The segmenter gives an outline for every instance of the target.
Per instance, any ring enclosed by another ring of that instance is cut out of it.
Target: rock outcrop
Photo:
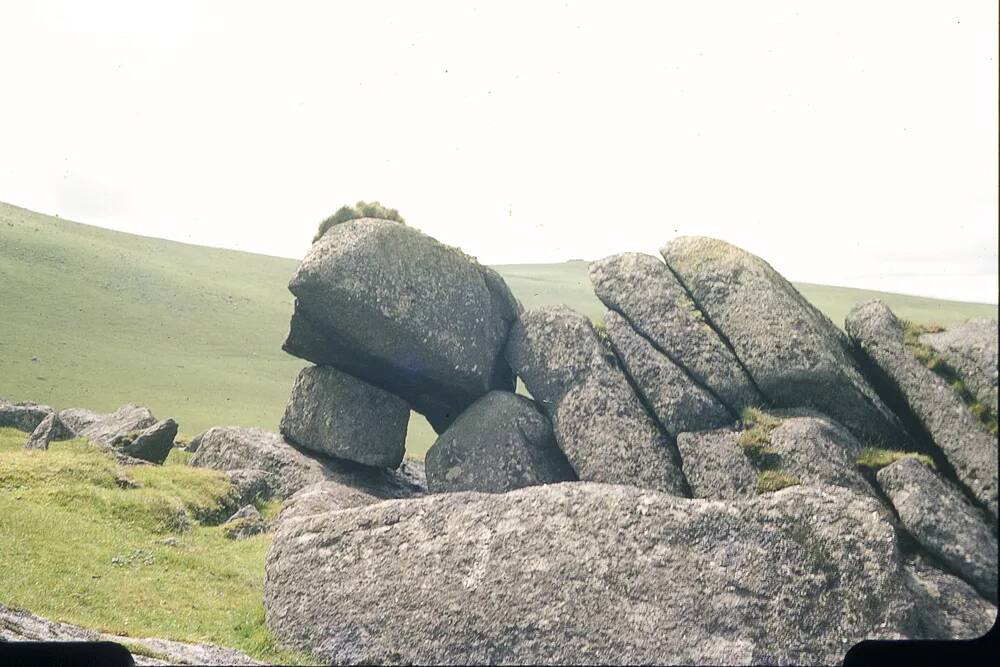
[[[475,402],[436,440],[425,456],[425,467],[429,491],[434,493],[464,491],[500,493],[528,486],[574,480],[576,476],[556,442],[550,421],[537,409],[533,401],[510,392],[492,391]]]
[[[707,431],[683,433],[676,439],[682,460],[682,469],[694,498],[725,500],[757,496],[758,472],[751,463],[739,442],[740,431],[726,428]]]
[[[998,321],[985,318],[972,319],[964,324],[942,332],[922,334],[919,340],[935,349],[944,361],[959,374],[965,385],[981,403],[990,408],[996,415],[998,410]]]
[[[106,417],[108,415],[102,415],[86,409],[80,408],[66,408],[58,412],[58,416],[62,422],[76,433],[80,433],[98,421]]]
[[[422,463],[406,459],[397,470],[374,468],[301,450],[274,433],[255,428],[229,427],[215,427],[198,436],[199,448],[190,460],[190,465],[232,472],[253,470],[259,471],[266,480],[266,497],[287,498],[304,487],[327,480],[335,480],[381,498],[405,498],[423,494],[426,489]],[[250,479],[259,484],[260,475],[251,475]]]
[[[908,439],[897,418],[885,405],[857,367],[849,351],[848,341],[830,320],[815,308],[784,278],[760,258],[722,241],[701,237],[680,237],[666,244],[661,251],[669,267],[687,289],[709,322],[729,343],[761,392],[773,408],[810,407],[833,418],[848,428],[860,441],[904,446]]]
[[[913,596],[913,611],[912,628],[908,634],[914,639],[965,640],[981,637],[989,631],[997,620],[997,607],[979,596],[973,588],[959,578],[952,576],[929,564],[925,558],[917,557],[904,564],[908,586]]]
[[[110,442],[111,447],[125,456],[158,464],[162,464],[171,451],[178,429],[177,423],[172,419],[164,419],[140,431],[116,435]]]
[[[116,438],[145,430],[157,423],[157,420],[147,408],[130,403],[123,406],[113,413],[105,415],[77,433],[78,435],[91,441],[110,446]]]
[[[335,480],[328,480],[307,486],[298,491],[285,501],[272,523],[276,526],[285,520],[368,505],[383,499],[360,489]]]
[[[330,367],[307,367],[298,374],[280,425],[280,431],[286,439],[308,450],[374,467],[396,468],[404,458],[406,434],[410,411],[405,401],[377,387]]]
[[[519,306],[499,275],[468,257],[407,226],[384,220],[362,219],[336,225],[311,247],[288,287],[297,300],[285,351],[323,366],[332,366],[405,399],[413,408],[424,415],[440,433],[469,405],[491,389],[514,390],[514,378],[501,353],[511,323],[516,319]]]
[[[932,555],[940,560],[972,584],[983,596],[996,603],[998,594],[998,549],[997,538],[983,518],[981,512],[969,505],[960,492],[953,488],[923,464],[913,458],[904,458],[878,471],[877,477],[878,482],[896,509],[903,527]]]
[[[657,350],[648,340],[636,332],[623,317],[614,311],[610,311],[604,316],[605,327],[610,345],[628,375],[663,429],[672,437],[684,432],[716,428],[733,421],[734,414],[707,390],[693,381],[683,369]]]
[[[265,605],[268,625],[279,639],[334,663],[495,664],[662,664],[837,663],[852,644],[866,638],[903,636],[909,627],[912,608],[891,525],[877,509],[877,500],[837,487],[796,487],[747,501],[731,503],[685,499],[638,488],[587,483],[568,483],[525,488],[504,494],[454,493],[310,515],[280,523],[266,560]]]
[[[557,306],[525,311],[512,328],[505,351],[506,357],[539,406],[551,419],[557,443],[580,480],[634,485],[680,495],[686,495],[686,487],[675,452],[665,433],[661,432],[633,390],[611,351],[602,344],[588,318],[564,306]]]
[[[0,404],[0,427],[14,428],[30,434],[38,427],[53,410],[50,406],[39,405],[29,401],[24,402]]]
[[[589,275],[596,294],[603,303],[626,319],[632,327],[662,354],[681,367],[703,388],[708,388],[730,411],[734,419],[745,407],[762,405],[764,400],[736,356],[707,322],[684,288],[666,265],[659,258],[639,253],[623,253],[592,263],[589,268]]]
[[[63,423],[56,412],[52,412],[47,415],[31,433],[25,445],[25,449],[47,450],[50,442],[55,441],[72,439],[76,436],[75,432]]]
[[[996,518],[998,502],[998,477],[997,439],[969,411],[961,399],[944,380],[919,362],[905,346],[902,324],[882,301],[875,299],[856,306],[847,316],[845,328],[871,366],[871,371],[879,377],[888,391],[895,392],[897,399],[910,413],[935,446],[939,448],[955,471],[956,476]]]

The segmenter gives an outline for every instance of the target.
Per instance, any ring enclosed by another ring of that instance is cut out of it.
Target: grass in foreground
[[[26,609],[41,616],[123,636],[167,638],[180,641],[207,642],[239,649],[259,659],[284,664],[307,664],[308,656],[279,647],[265,626],[262,600],[264,559],[271,536],[265,534],[237,542],[224,538],[221,527],[200,525],[189,517],[210,514],[229,491],[229,482],[220,472],[177,465],[124,467],[80,440],[52,443],[48,451],[24,451],[25,433],[11,429],[0,429],[0,602]],[[277,508],[273,502],[263,507],[264,516],[273,515]]]

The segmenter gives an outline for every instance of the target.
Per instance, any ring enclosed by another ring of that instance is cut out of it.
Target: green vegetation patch
[[[742,411],[741,420],[745,429],[741,432],[738,438],[738,444],[742,447],[744,452],[758,468],[768,468],[773,467],[777,452],[771,449],[771,432],[782,424],[782,420],[771,415],[756,407],[747,407]]]
[[[212,643],[242,650],[258,659],[281,664],[310,663],[309,656],[279,647],[264,624],[263,591],[264,558],[271,538],[267,533],[238,541],[226,540],[220,526],[200,525],[196,516],[216,511],[232,491],[224,473],[172,463],[161,466],[123,466],[82,440],[52,442],[48,451],[24,450],[25,433],[12,429],[0,429],[0,602],[46,617],[117,635]],[[263,503],[265,517],[277,512],[278,503]]]
[[[371,218],[394,221],[405,225],[404,220],[396,209],[392,209],[382,206],[378,201],[370,202],[359,201],[354,207],[344,206],[339,209],[331,216],[326,219],[321,223],[317,233],[313,240],[315,244],[328,230],[334,226],[351,220],[365,218]]]
[[[856,464],[861,468],[868,469],[873,473],[903,458],[914,458],[932,469],[936,468],[932,459],[927,455],[914,452],[908,452],[878,447],[865,447],[861,452],[856,460]]]
[[[949,384],[962,400],[973,416],[979,421],[994,435],[998,435],[998,416],[987,405],[982,403],[968,390],[956,369],[946,362],[933,347],[920,341],[920,336],[926,333],[936,333],[946,330],[942,326],[935,324],[922,324],[903,319],[904,344],[914,357]]]
[[[763,470],[758,473],[757,481],[758,493],[765,493],[774,492],[787,487],[797,485],[801,483],[800,479],[796,476],[779,470]]]

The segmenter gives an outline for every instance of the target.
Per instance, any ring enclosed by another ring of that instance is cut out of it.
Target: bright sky
[[[75,220],[145,235],[301,258],[320,220],[344,204],[370,198],[399,209],[410,224],[491,264],[595,259],[628,249],[653,253],[675,234],[700,234],[723,238],[759,254],[792,279],[997,303],[998,142],[997,3],[981,1],[887,2],[473,2],[105,2],[4,2],[0,15],[0,200]]]

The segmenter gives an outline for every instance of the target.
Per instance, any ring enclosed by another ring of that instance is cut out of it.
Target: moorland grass
[[[229,493],[229,482],[221,472],[178,465],[178,459],[161,466],[122,466],[82,440],[54,442],[47,451],[24,451],[25,433],[11,429],[0,429],[0,602],[46,617],[114,634],[211,643],[236,648],[262,660],[286,664],[308,664],[309,656],[280,648],[263,623],[263,561],[271,536],[266,534],[239,541],[226,539],[220,526],[201,525],[190,518],[208,511]],[[265,516],[275,515],[277,503],[263,505]]]

